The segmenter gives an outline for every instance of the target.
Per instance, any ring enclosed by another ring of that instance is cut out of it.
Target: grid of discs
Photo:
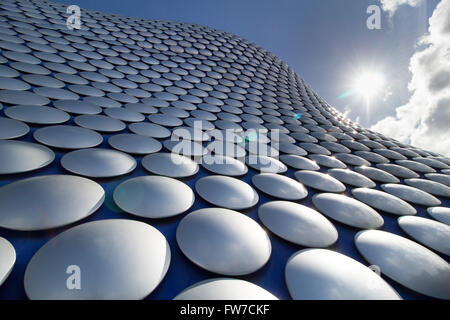
[[[199,25],[134,18],[81,10],[81,29],[70,30],[66,24],[66,5],[45,1],[4,0],[0,5],[0,297],[43,299],[206,299],[213,296],[219,299],[392,299],[425,297],[450,299],[450,223],[450,160],[442,155],[416,148],[364,128],[348,120],[313,91],[288,65],[266,50],[236,35]],[[374,274],[370,265],[380,269],[381,277]],[[26,242],[31,232],[36,242]]]

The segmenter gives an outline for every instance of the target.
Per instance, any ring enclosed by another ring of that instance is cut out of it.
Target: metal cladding
[[[356,125],[321,98],[295,71],[270,52],[241,37],[219,30],[194,24],[134,18],[81,9],[81,29],[68,28],[67,5],[37,0],[3,0],[0,4],[0,299],[299,299],[385,299],[450,298],[449,233],[450,158],[416,148]]]

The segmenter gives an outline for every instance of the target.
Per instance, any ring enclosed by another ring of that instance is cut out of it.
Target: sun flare
[[[354,92],[369,101],[373,96],[379,92],[382,87],[384,83],[384,79],[382,75],[378,73],[367,72],[362,74],[356,78],[354,85]]]

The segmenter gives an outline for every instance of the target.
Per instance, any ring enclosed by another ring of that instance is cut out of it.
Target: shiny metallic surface
[[[219,208],[209,208],[197,210],[189,214],[181,220],[176,232],[176,237],[178,245],[184,254],[195,264],[209,271],[220,274],[227,275],[242,275],[254,272],[266,264],[271,254],[271,244],[269,238],[264,230],[252,219],[238,212],[231,210]]]
[[[157,176],[143,176],[126,180],[115,188],[113,196],[114,202],[124,211],[137,216],[152,218],[165,218],[180,214],[186,211],[193,205],[195,198],[193,191],[185,184],[172,178]]]
[[[322,191],[329,192],[333,192],[340,193],[345,191],[346,187],[339,181],[329,175],[318,172],[312,171],[304,170],[295,172],[295,178],[304,184],[308,186],[316,189]]]
[[[361,174],[348,169],[330,169],[329,171],[328,169],[328,174],[332,177],[340,181],[340,182],[356,187],[360,187],[373,188],[377,185],[372,180]]]
[[[12,140],[0,140],[0,174],[10,174],[21,173],[39,169],[49,165],[54,160],[55,156],[54,152],[48,148],[39,144]]]
[[[8,277],[13,268],[16,261],[16,253],[14,248],[11,243],[7,240],[1,237],[0,238],[0,287],[2,284]]]
[[[42,247],[33,257],[27,266],[24,278],[24,285],[27,296],[31,299],[45,300],[52,299],[74,300],[97,299],[109,299],[118,300],[143,299],[157,287],[164,277],[169,267],[171,258],[171,251],[166,239],[158,230],[147,224],[137,221],[117,219],[90,222],[76,226],[56,236]],[[74,265],[78,266],[82,273],[84,280],[81,285],[82,290],[68,290],[66,284],[68,275],[65,271],[68,267]]]
[[[449,198],[450,196],[450,187],[447,186],[438,182],[422,179],[406,179],[405,182],[409,186],[417,188],[434,195],[437,196],[445,197]]]
[[[50,126],[37,129],[33,135],[34,139],[38,142],[51,147],[67,149],[77,149],[94,147],[102,143],[103,139],[101,135],[89,129],[67,125],[58,125],[56,126]]]
[[[60,124],[68,121],[71,117],[66,112],[52,107],[42,106],[26,106],[22,105],[20,106],[16,106],[6,109],[4,113],[10,118],[28,123],[35,124]]]
[[[95,182],[84,178],[68,175],[48,175],[24,179],[0,187],[0,226],[4,228],[23,231],[43,230],[50,229],[66,225],[80,220],[92,214],[102,205],[105,198],[105,193],[103,188]]]
[[[259,197],[257,193],[251,186],[244,182],[235,178],[217,175],[205,177],[198,180],[195,185],[195,188],[197,192],[203,199],[216,206],[220,206],[225,208],[237,210],[250,208],[257,204],[259,200]]]
[[[132,157],[119,151],[96,148],[91,148],[87,149],[81,149],[65,154],[61,159],[61,164],[64,169],[76,174],[89,177],[108,178],[123,175],[133,171],[136,167],[136,160]]]
[[[199,289],[217,287],[217,298],[230,296],[229,288],[242,291],[242,298],[263,297],[291,298],[283,276],[287,260],[299,249],[298,245],[328,247],[367,265],[355,249],[353,238],[360,228],[377,228],[406,236],[397,223],[398,215],[414,215],[443,222],[448,221],[450,160],[442,155],[417,148],[365,128],[350,120],[323,99],[286,63],[255,43],[221,30],[189,23],[136,18],[81,9],[81,29],[69,30],[66,25],[68,5],[44,0],[2,0],[0,8],[0,182],[2,196],[0,217],[8,218],[0,228],[0,237],[8,240],[17,250],[17,264],[0,289],[0,299],[27,299],[22,283],[26,266],[34,254],[49,241],[87,221],[110,220],[142,221],[160,231],[175,250],[171,267],[159,290],[152,291],[158,280],[139,286],[129,274],[134,274],[142,280],[162,278],[160,270],[146,268],[153,275],[142,275],[133,268],[145,268],[146,263],[121,270],[131,279],[109,286],[114,296],[76,293],[67,298],[121,298],[172,299],[189,287],[197,284]],[[177,249],[176,230],[183,217],[210,206],[240,210],[239,215],[255,222],[229,223],[236,233],[221,247],[230,248],[236,239],[244,238],[250,251],[263,243],[248,238],[248,231],[259,226],[265,228],[271,244],[272,258],[244,280],[253,283],[214,281],[210,272],[199,267]],[[422,287],[410,290],[392,281],[391,285],[405,299],[424,299]],[[145,236],[113,252],[119,261],[133,248],[142,248]],[[44,266],[59,276],[70,276],[62,266],[49,266],[54,259],[53,252]],[[38,290],[44,295],[52,291],[55,298],[64,298],[50,280]],[[102,268],[104,260],[89,257],[91,268]],[[83,236],[76,231],[73,238],[73,249]],[[257,215],[263,208],[274,209],[264,214],[264,221]],[[392,184],[390,192],[382,192],[382,184]],[[448,256],[434,249],[434,253],[448,262]],[[372,188],[367,193],[357,188]],[[447,279],[438,273],[442,283]],[[335,269],[324,274],[335,274]]]
[[[408,186],[396,184],[384,184],[380,186],[384,191],[408,202],[417,204],[425,206],[438,206],[442,203],[440,200],[426,192],[419,189]]]
[[[0,117],[0,139],[12,139],[21,137],[27,134],[30,130],[29,126],[24,123],[23,122],[11,119]]]
[[[397,292],[385,281],[378,275],[370,269],[361,263],[340,253],[324,249],[304,249],[294,254],[288,261],[286,265],[285,274],[286,282],[290,293],[293,299],[298,300],[397,300],[401,299]],[[334,266],[331,268],[327,267],[330,265]]]
[[[205,280],[195,284],[187,288],[178,294],[173,300],[279,300],[274,295],[262,288],[250,282],[244,280],[228,278],[212,278],[214,279]]]
[[[407,216],[398,218],[398,225],[409,235],[418,242],[428,247],[444,254],[450,257],[450,226],[433,220],[419,217]]]
[[[351,191],[353,196],[360,201],[376,209],[382,210],[382,211],[396,215],[415,215],[417,212],[417,210],[406,202],[397,197],[382,191],[365,188],[358,188]]]
[[[312,200],[315,207],[324,215],[342,223],[356,228],[365,229],[377,229],[384,225],[384,219],[373,209],[367,205],[359,201],[347,196],[331,193],[322,193],[314,196]]]
[[[450,225],[450,208],[446,207],[431,207],[427,209],[428,214],[434,218],[435,220],[439,221],[448,225]]]
[[[258,174],[253,176],[252,181],[253,185],[259,190],[273,197],[285,200],[291,200],[293,201],[302,199],[308,196],[308,192],[304,186],[300,183],[295,180],[282,175],[274,174],[268,174],[264,173],[262,174]]]
[[[258,210],[258,216],[266,227],[275,234],[284,239],[293,243],[308,247],[327,247],[336,242],[338,238],[338,234],[336,229],[330,221],[318,212],[310,208],[293,202],[283,201],[271,201],[260,206]]]
[[[355,244],[358,250],[369,263],[379,266],[382,273],[397,282],[408,288],[428,296],[444,299],[450,299],[450,265],[442,258],[425,247],[403,237],[388,232],[376,230],[360,231],[355,237]]]
[[[131,154],[138,154],[143,155],[153,153],[160,151],[162,147],[161,143],[153,138],[139,135],[135,134],[125,134],[119,134],[112,136],[108,139],[108,143],[112,148]]]
[[[179,178],[183,178],[188,177],[194,175],[198,172],[199,168],[198,164],[193,161],[189,158],[181,155],[170,153],[164,153],[160,152],[147,155],[142,160],[142,165],[145,169],[154,174],[170,177]]]

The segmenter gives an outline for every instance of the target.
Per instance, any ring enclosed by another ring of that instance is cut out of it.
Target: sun
[[[367,100],[369,100],[375,96],[380,90],[384,84],[384,77],[380,73],[372,72],[367,72],[361,74],[356,78],[353,91],[360,96]]]

